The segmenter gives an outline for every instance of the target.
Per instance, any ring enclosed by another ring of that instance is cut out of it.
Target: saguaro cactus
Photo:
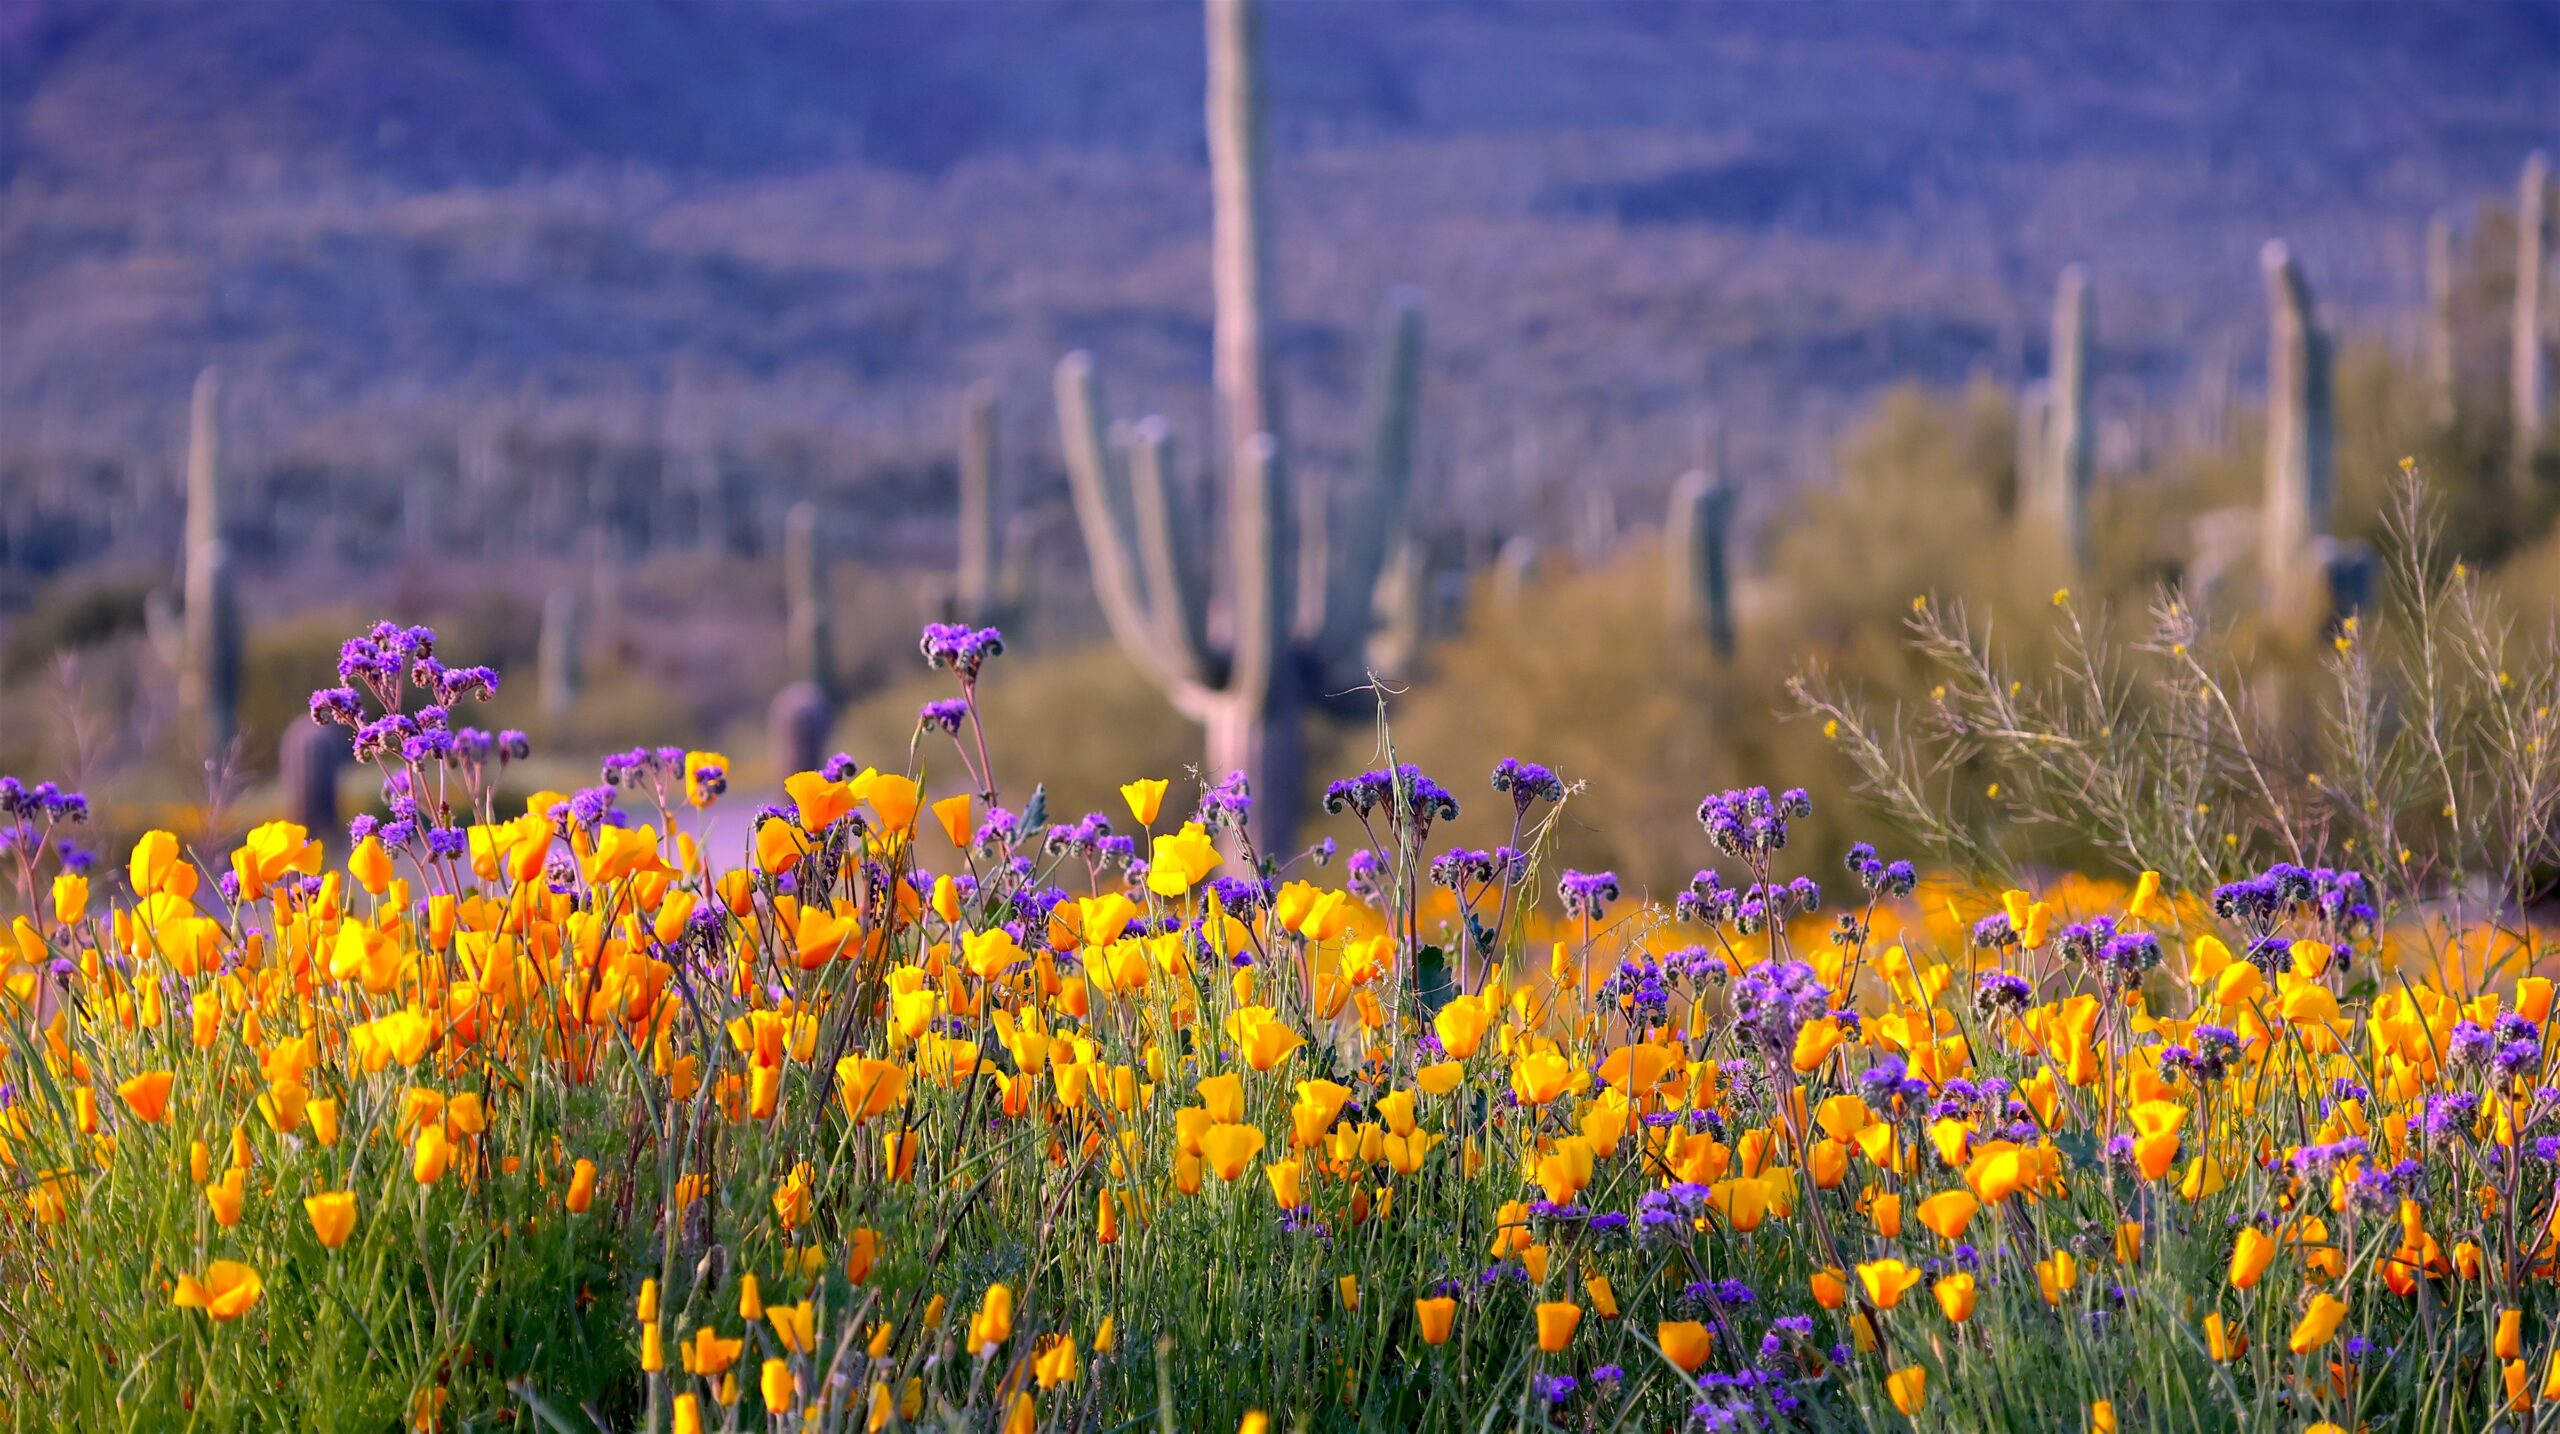
[[[582,597],[575,585],[565,584],[552,588],[545,602],[537,648],[537,664],[542,712],[554,722],[564,717],[573,708],[582,685],[583,627]]]
[[[352,758],[347,730],[339,725],[293,720],[280,741],[278,763],[280,796],[285,818],[321,835],[333,834],[339,819],[339,776]]]
[[[1731,657],[1734,645],[1729,558],[1732,492],[1720,466],[1690,471],[1673,486],[1666,522],[1665,547],[1667,609],[1675,631],[1702,635],[1717,658]]]
[[[2458,419],[2456,303],[2457,280],[2453,230],[2447,216],[2440,212],[2430,217],[2426,232],[2425,262],[2428,303],[2423,344],[2423,360],[2430,416],[2439,427],[2451,428]]]
[[[804,500],[791,506],[785,519],[784,578],[786,593],[786,647],[793,680],[809,683],[831,704],[840,694],[836,679],[827,587],[827,563],[820,544],[820,516],[815,505]]]
[[[1294,840],[1304,762],[1304,717],[1317,695],[1357,684],[1374,615],[1373,599],[1409,490],[1421,344],[1419,300],[1400,290],[1390,303],[1373,393],[1367,469],[1358,485],[1316,510],[1300,487],[1309,477],[1284,467],[1279,411],[1267,355],[1269,268],[1257,60],[1258,8],[1251,0],[1209,0],[1206,11],[1209,76],[1207,112],[1214,206],[1215,377],[1226,487],[1228,632],[1223,646],[1210,640],[1208,571],[1170,468],[1168,432],[1159,419],[1116,433],[1107,417],[1090,355],[1074,352],[1061,361],[1056,379],[1064,452],[1098,597],[1115,638],[1177,707],[1205,727],[1208,777],[1245,772],[1255,793],[1254,837],[1264,852],[1284,852]],[[1330,512],[1324,568],[1301,575],[1300,512]]]
[[[2269,391],[2263,508],[2260,526],[2261,566],[2277,603],[2290,605],[2316,593],[2322,578],[2317,540],[2326,534],[2331,500],[2334,438],[2330,338],[2318,323],[2312,294],[2299,265],[2282,240],[2269,240],[2260,254],[2270,309]]]
[[[2511,361],[2512,472],[2520,485],[2530,477],[2533,454],[2545,426],[2549,384],[2544,324],[2544,286],[2548,258],[2552,180],[2547,156],[2538,150],[2528,158],[2521,179],[2516,221],[2517,243]]]
[[[2027,382],[2019,392],[2016,411],[2014,512],[2021,515],[2031,513],[2039,495],[2046,485],[2044,471],[2050,455],[2053,402],[2051,382],[2041,379]]]
[[[2075,571],[2087,561],[2087,505],[2093,470],[2093,428],[2090,411],[2090,353],[2092,306],[2087,270],[2075,263],[2061,272],[2054,311],[2048,400],[2037,437],[2041,450],[2029,485],[2021,488],[2021,507],[2067,565]]]
[[[999,562],[995,489],[997,462],[998,418],[993,386],[982,383],[972,386],[965,398],[958,467],[958,556],[956,578],[957,620],[976,626],[996,623],[1000,602],[996,589]]]
[[[225,753],[236,735],[242,647],[235,575],[225,540],[220,474],[220,373],[210,366],[200,373],[191,396],[184,531],[180,704],[208,756]]]

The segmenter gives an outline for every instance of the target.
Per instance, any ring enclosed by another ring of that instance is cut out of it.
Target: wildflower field
[[[1822,854],[1789,845],[1810,799],[1757,786],[1704,796],[1688,887],[1654,899],[1550,857],[1579,784],[1525,759],[1449,786],[1398,758],[1327,788],[1313,846],[1262,851],[1243,782],[1132,773],[1122,810],[1069,817],[1008,773],[977,703],[1004,668],[995,631],[930,626],[922,656],[952,681],[903,750],[796,773],[760,808],[718,753],[646,748],[606,759],[598,786],[501,798],[526,739],[463,725],[499,675],[449,662],[427,630],[384,623],[349,642],[310,716],[349,728],[381,798],[343,837],[270,822],[221,852],[152,831],[106,862],[81,795],[11,778],[0,1239],[1,1424],[18,1429],[1714,1429],[2527,1428],[2560,1392],[2553,1170],[2560,1134],[2531,929],[2409,875],[2254,856],[2262,830],[2195,849],[2239,868],[2220,881],[1942,875],[1864,843]],[[2480,708],[2541,751],[2549,677],[2497,673]],[[2444,783],[2524,781],[2500,813],[2547,825],[2546,774],[2444,756]],[[1462,804],[1490,808],[1501,844],[1470,851],[1446,836]],[[2353,630],[2337,641],[2344,692],[2371,690]],[[1884,738],[1831,724],[1889,786]]]

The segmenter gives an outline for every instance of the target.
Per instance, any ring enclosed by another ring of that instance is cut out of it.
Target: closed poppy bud
[[[2560,1402],[2560,1351],[2555,1351],[2546,1368],[2546,1376],[2540,1391],[2540,1398],[2546,1402]]]
[[[1923,1366],[1913,1365],[1895,1372],[1887,1378],[1887,1390],[1896,1408],[1907,1416],[1915,1416],[1926,1403],[1927,1371]]]
[[[656,1373],[665,1369],[665,1356],[663,1336],[658,1326],[653,1323],[643,1326],[641,1364],[643,1372]]]
[[[1593,1275],[1586,1280],[1586,1289],[1595,1310],[1605,1319],[1613,1320],[1619,1317],[1620,1310],[1611,1284],[1605,1276]]]
[[[1119,1225],[1116,1203],[1108,1190],[1099,1193],[1096,1232],[1096,1243],[1107,1246],[1116,1243],[1119,1237]]]
[[[2215,1362],[2225,1362],[2243,1353],[2244,1343],[2235,1338],[2219,1312],[2207,1315],[2204,1324],[2208,1353]]]
[[[738,1309],[740,1318],[751,1322],[763,1319],[764,1308],[759,1281],[753,1273],[742,1274]]]
[[[173,1072],[159,1071],[136,1076],[118,1085],[118,1094],[141,1122],[158,1124],[165,1120],[168,1103],[174,1080]]]
[[[245,1172],[239,1166],[232,1166],[221,1180],[206,1185],[205,1193],[218,1224],[225,1228],[235,1227],[241,1219],[245,1197]]]
[[[1284,1209],[1295,1209],[1303,1204],[1302,1183],[1302,1167],[1299,1161],[1292,1160],[1264,1167],[1277,1204]]]
[[[333,1250],[341,1247],[351,1232],[356,1220],[356,1198],[352,1192],[335,1192],[307,1197],[303,1202],[316,1235],[324,1247]]]
[[[1685,1373],[1695,1374],[1710,1357],[1712,1349],[1712,1334],[1704,1325],[1696,1321],[1663,1322],[1656,1327],[1657,1343],[1666,1357]]]
[[[2118,1424],[2112,1402],[2105,1400],[2092,1401],[2090,1409],[2090,1428],[2093,1434],[2117,1434]]]
[[[2509,1308],[2501,1311],[2497,1319],[2494,1346],[2495,1356],[2502,1360],[2514,1360],[2520,1358],[2522,1310]]]
[[[309,1100],[305,1113],[315,1135],[323,1147],[334,1147],[338,1142],[340,1134],[340,1104],[334,1097]]]
[[[779,1415],[788,1410],[796,1399],[796,1383],[786,1359],[772,1358],[763,1362],[759,1383],[764,1402],[769,1413]]]
[[[1943,1277],[1933,1286],[1932,1291],[1942,1311],[1951,1322],[1959,1324],[1966,1322],[1974,1311],[1978,1296],[1975,1278],[1969,1273],[1960,1272]]]
[[[1953,1242],[1962,1238],[1971,1220],[1980,1208],[1980,1201],[1967,1190],[1948,1190],[1932,1195],[1921,1201],[1916,1212],[1923,1225],[1944,1239]]]
[[[2143,1229],[2139,1223],[2127,1221],[2119,1224],[2115,1239],[2115,1254],[2119,1265],[2131,1266],[2139,1263],[2143,1241]]]
[[[1451,1335],[1457,1305],[1454,1298],[1446,1297],[1419,1298],[1414,1302],[1417,1321],[1424,1343],[1434,1346],[1445,1344]]]
[[[988,1288],[980,1310],[971,1323],[968,1346],[972,1353],[982,1356],[993,1354],[1009,1337],[1012,1331],[1014,1304],[1013,1293],[1008,1286],[997,1282]]]
[[[413,1157],[413,1176],[420,1185],[433,1185],[439,1182],[450,1167],[452,1156],[452,1148],[440,1124],[422,1127],[417,1136]]]
[[[1582,1317],[1581,1306],[1568,1302],[1545,1302],[1537,1305],[1535,1314],[1539,1345],[1542,1351],[1549,1353],[1561,1353],[1569,1344]]]
[[[857,1228],[849,1239],[846,1266],[847,1277],[854,1285],[866,1284],[876,1264],[881,1246],[879,1234],[875,1229],[866,1226]]]
[[[1899,1238],[1901,1231],[1901,1201],[1898,1195],[1890,1193],[1876,1195],[1872,1207],[1872,1219],[1878,1234],[1887,1239]]]
[[[2274,1239],[2252,1226],[2242,1228],[2236,1241],[2228,1272],[2229,1283],[2236,1289],[2247,1290],[2255,1285],[2273,1260],[2276,1249]]]
[[[1857,1275],[1869,1302],[1880,1310],[1889,1310],[1895,1307],[1904,1293],[1921,1278],[1921,1273],[1897,1259],[1887,1259],[1860,1264],[1857,1268]]]
[[[655,1321],[659,1312],[659,1293],[658,1282],[653,1278],[646,1278],[643,1282],[638,1298],[635,1319],[644,1323]]]
[[[1832,1269],[1822,1269],[1814,1272],[1810,1278],[1811,1291],[1818,1304],[1825,1310],[1838,1310],[1847,1299],[1847,1286],[1839,1271]]]
[[[593,1161],[581,1158],[575,1162],[572,1177],[565,1198],[565,1206],[571,1214],[582,1214],[588,1211],[592,1204],[596,1184],[597,1172]]]
[[[1120,791],[1134,819],[1140,827],[1152,826],[1160,811],[1163,799],[1169,787],[1169,782],[1164,779],[1142,779],[1121,785]]]
[[[2347,1302],[2324,1293],[2315,1296],[2291,1335],[2288,1346],[2297,1355],[2309,1354],[2326,1345],[2334,1335],[2349,1308]]]
[[[699,1396],[691,1392],[677,1396],[674,1405],[673,1434],[702,1434],[702,1422]]]
[[[1338,1293],[1342,1306],[1346,1310],[1356,1311],[1359,1307],[1359,1292],[1357,1275],[1346,1274],[1338,1277],[1337,1284]]]
[[[2037,1263],[2036,1270],[2040,1291],[2048,1304],[2058,1303],[2062,1295],[2075,1287],[2077,1274],[2076,1259],[2067,1251],[2056,1251],[2051,1257]]]
[[[1106,1316],[1099,1327],[1093,1341],[1093,1349],[1099,1353],[1108,1353],[1116,1348],[1116,1322],[1112,1317]]]
[[[1825,1190],[1836,1188],[1845,1177],[1848,1164],[1848,1147],[1838,1142],[1827,1139],[1814,1143],[1810,1164],[1815,1186]]]

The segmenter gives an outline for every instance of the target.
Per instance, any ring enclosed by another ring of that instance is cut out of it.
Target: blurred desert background
[[[1071,496],[1056,371],[1087,352],[1118,418],[1160,415],[1209,578],[1224,582],[1228,455],[1213,452],[1211,198],[1201,11],[1189,3],[95,3],[0,0],[0,769],[71,781],[135,821],[236,829],[274,810],[340,814],[368,800],[299,717],[344,636],[376,617],[436,625],[450,660],[496,664],[507,684],[484,720],[531,734],[525,786],[588,783],[603,752],[645,741],[728,751],[748,791],[772,789],[800,749],[900,761],[936,680],[915,654],[918,624],[947,616],[1001,625],[1010,641],[981,698],[1008,767],[1045,778],[1053,815],[1100,807],[1125,777],[1200,765],[1201,734],[1111,635]],[[1568,824],[1567,851],[1659,891],[1685,877],[1698,795],[1742,780],[1816,789],[1819,849],[1882,832],[1839,801],[1848,773],[1787,682],[1812,671],[1888,710],[1926,711],[1932,685],[1902,641],[1915,596],[1977,616],[2026,672],[2064,656],[2052,591],[2094,628],[2137,637],[2173,593],[2220,636],[2268,731],[2317,725],[2284,678],[2321,662],[2346,618],[2391,604],[2376,574],[2400,458],[2417,457],[2434,522],[2536,632],[2560,613],[2548,376],[2550,181],[2528,158],[2560,136],[2560,8],[2543,4],[1283,4],[1262,16],[1270,360],[1292,482],[1335,497],[1311,529],[1356,533],[1392,295],[1415,305],[1409,485],[1367,636],[1399,752],[1474,799],[1495,759],[1519,754],[1587,782],[1611,825]],[[1374,699],[1332,690],[1307,730],[1310,781],[1375,764]],[[2024,822],[1952,762],[1938,775],[1980,823]]]

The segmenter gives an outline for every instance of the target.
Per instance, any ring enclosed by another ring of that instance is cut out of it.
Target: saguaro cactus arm
[[[2325,533],[2329,519],[2332,429],[2329,343],[2318,322],[2312,293],[2300,266],[2282,240],[2269,240],[2261,254],[2270,310],[2269,410],[2262,538],[2264,569],[2283,594],[2299,587],[2300,568],[2315,539]]]
[[[2517,245],[2510,380],[2515,472],[2519,480],[2529,477],[2533,447],[2539,442],[2545,418],[2549,385],[2544,317],[2551,210],[2552,177],[2547,155],[2537,150],[2528,159],[2521,177],[2516,223]]]
[[[999,605],[996,493],[998,422],[994,388],[983,382],[973,386],[965,397],[958,470],[959,501],[956,597],[961,619],[977,625],[989,624]]]
[[[1063,358],[1055,375],[1062,441],[1074,507],[1086,547],[1097,599],[1116,641],[1184,713],[1196,716],[1204,704],[1213,677],[1198,648],[1166,645],[1160,636],[1171,627],[1160,619],[1140,565],[1134,495],[1107,436],[1108,426],[1091,355],[1080,351]]]
[[[1219,398],[1224,451],[1234,452],[1255,435],[1283,432],[1268,368],[1266,316],[1271,288],[1265,194],[1259,55],[1261,32],[1260,6],[1252,0],[1207,0],[1205,15],[1207,58],[1206,126],[1213,197],[1214,380]]]
[[[1207,634],[1208,580],[1198,558],[1197,539],[1201,529],[1173,475],[1170,427],[1161,417],[1151,416],[1130,428],[1125,453],[1139,550],[1156,638],[1180,665],[1205,683],[1216,670],[1219,661]]]
[[[1334,514],[1338,527],[1330,545],[1334,552],[1327,583],[1320,650],[1328,672],[1337,679],[1355,674],[1364,661],[1368,637],[1375,620],[1374,596],[1393,548],[1403,537],[1414,461],[1423,336],[1422,304],[1418,292],[1400,287],[1389,298],[1373,363],[1367,418],[1368,444],[1366,482],[1353,494],[1355,511]]]
[[[2093,470],[2094,449],[2090,397],[2091,292],[2086,267],[2072,263],[2060,273],[2053,323],[2051,407],[2045,436],[2050,448],[2040,475],[2043,485],[2042,503],[2051,538],[2074,566],[2087,561],[2086,509]]]

